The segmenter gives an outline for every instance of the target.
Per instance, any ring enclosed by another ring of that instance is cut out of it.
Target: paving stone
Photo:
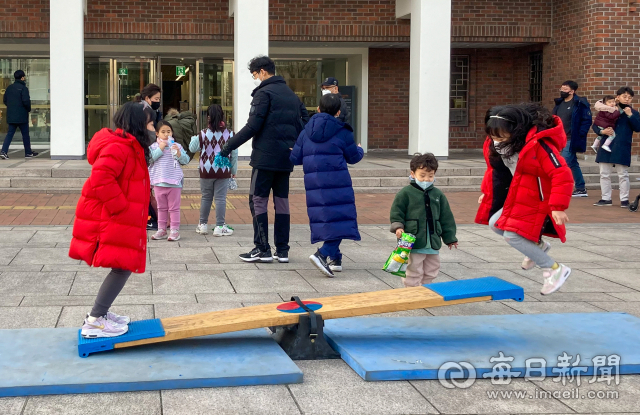
[[[296,362],[305,375],[304,384],[290,384],[289,388],[299,406],[304,414],[408,414],[424,414],[437,413],[425,398],[406,382],[399,381],[391,382],[365,382],[350,368],[342,360],[325,360],[323,361],[300,361]]]
[[[258,269],[256,264],[248,263],[243,263],[239,262],[232,265],[227,263],[213,264],[186,264],[187,270],[192,271],[222,271],[231,269],[234,270],[254,270]]]
[[[554,399],[518,399],[511,397],[490,398],[488,392],[508,392],[525,391],[528,397],[535,394],[536,385],[521,379],[513,379],[509,385],[493,385],[489,380],[481,379],[475,381],[470,388],[446,388],[436,380],[410,382],[421,392],[438,411],[449,414],[510,414],[519,412],[526,413],[557,413],[566,412],[566,406]]]
[[[611,302],[595,302],[589,302],[593,305],[604,310],[612,312],[621,312],[631,314],[640,317],[640,302],[623,302],[619,301]]]
[[[303,293],[312,293],[317,291],[295,271],[247,271],[241,270],[239,271],[226,271],[227,275],[237,293],[262,293],[266,292],[295,291]]]
[[[45,264],[44,266],[40,265],[30,265],[33,267],[40,266],[42,272],[67,271],[71,272],[82,271],[87,271],[96,270],[100,268],[93,268],[82,262],[75,264],[59,264],[51,265]],[[105,275],[109,272],[106,270]]]
[[[640,399],[640,376],[635,376],[625,375],[620,377],[618,386],[613,382],[609,385],[605,382],[598,382],[590,383],[583,379],[579,388],[580,397],[571,399],[559,398],[557,399],[573,410],[580,413],[591,413],[600,412],[605,413],[634,412],[638,412],[638,402]],[[572,390],[576,388],[575,383],[568,383],[562,386],[562,382],[556,382],[552,379],[547,379],[535,382],[537,387],[551,392],[560,391],[568,391],[570,397]],[[594,393],[603,393],[605,398],[589,398],[589,392]],[[606,398],[607,393],[618,393]],[[585,396],[584,400],[581,396]]]
[[[97,295],[99,289],[108,274],[111,271],[107,269],[95,269],[82,272],[78,272],[76,276],[71,290],[70,295]],[[142,274],[132,274],[127,281],[121,293],[122,294],[153,294],[152,288],[151,275],[148,271]]]
[[[12,262],[16,264],[41,264],[45,265],[60,264],[79,264],[81,261],[73,259],[68,256],[68,249],[59,248],[23,248],[18,254]],[[0,261],[2,261],[2,253],[0,253]]]
[[[29,245],[36,243],[70,243],[72,236],[72,232],[65,230],[46,230],[48,231],[40,230],[42,231],[37,231],[29,241]]]
[[[627,245],[623,247],[606,245],[606,243],[598,246],[592,245],[581,247],[586,251],[594,252],[594,256],[598,254],[607,258],[623,262],[630,261],[635,262],[640,256],[640,248],[631,247]],[[594,262],[603,261],[602,259],[598,260],[593,259]],[[636,234],[636,240],[638,237]]]
[[[587,269],[585,272],[592,274],[601,278],[636,290],[640,290],[640,280],[638,277],[638,269]]]
[[[35,296],[25,296],[20,306],[74,306],[78,305],[91,306],[95,303],[95,295],[77,296],[72,295],[70,296],[60,296],[39,295]]]
[[[243,263],[238,256],[243,253],[249,252],[252,249],[250,248],[238,246],[236,247],[214,247],[213,250],[218,260],[222,264],[232,264],[236,263],[241,264]],[[191,261],[186,263],[191,264]]]
[[[0,398],[0,414],[7,415],[21,415],[22,411],[27,399],[22,397],[13,397],[9,398]]]
[[[134,305],[139,304],[161,304],[184,303],[197,303],[195,294],[167,295],[124,295],[120,294],[114,302],[114,305],[121,305],[130,304]]]
[[[155,318],[165,318],[197,314],[205,313],[237,308],[241,308],[242,304],[239,302],[223,302],[225,303],[209,304],[158,304],[154,305],[155,313]]]
[[[0,241],[2,241],[2,244],[25,244],[29,242],[32,238],[36,232],[35,230],[14,230],[10,231],[4,230],[0,230]]]
[[[298,273],[314,288],[318,291],[329,291],[349,293],[352,292],[367,292],[392,289],[393,288],[368,272],[363,270],[350,270],[337,273],[335,278],[329,278],[317,270],[298,270]]]
[[[366,270],[386,284],[393,288],[404,288],[403,278],[389,273],[379,269],[371,270]],[[440,272],[437,277],[433,282],[436,283],[441,282],[454,281],[454,279],[441,272]]]
[[[479,302],[445,306],[428,308],[428,311],[435,316],[454,316],[477,315],[497,315],[518,314],[520,313],[507,305],[515,301],[504,302],[506,303],[490,301],[492,302]]]
[[[0,307],[0,329],[12,329],[35,328],[51,328],[55,326],[62,307],[55,307],[47,306],[45,307]]]
[[[24,297],[22,296],[10,296],[0,295],[0,306],[18,306],[22,302]]]
[[[7,247],[3,247],[0,251],[0,265],[9,265],[17,256],[21,250],[21,248]],[[25,264],[18,261],[16,262],[23,265]]]
[[[75,272],[10,272],[4,271],[0,276],[0,294],[9,295],[13,294],[18,295],[68,295],[75,276]]]
[[[544,314],[567,313],[578,313],[599,312],[603,312],[603,309],[597,307],[585,302],[574,302],[570,303],[560,302],[511,302],[506,305],[523,314]]]
[[[92,307],[82,305],[84,306],[65,306],[63,309],[56,327],[76,327],[80,328],[87,313],[90,312]],[[125,315],[130,317],[132,321],[150,319],[154,319],[154,312],[153,305],[115,305],[110,310],[120,315]]]
[[[146,391],[144,392],[102,393],[75,395],[59,395],[30,397],[25,408],[23,415],[47,415],[51,414],[80,415],[162,415],[160,391]]]
[[[185,264],[204,263],[217,263],[219,262],[211,247],[180,248],[173,245],[169,245],[163,248],[151,247],[148,249],[152,264],[173,263]]]
[[[214,273],[198,271],[152,271],[153,294],[178,294],[201,293],[233,293],[234,290],[223,271]]]
[[[589,293],[591,292],[575,293],[558,291],[552,295],[543,295],[537,292],[533,292],[528,294],[541,302],[595,302],[599,301],[608,302],[623,301],[608,294],[600,293]]]
[[[183,271],[187,270],[187,265],[183,263],[159,263],[155,264],[146,264],[146,271]]]
[[[571,276],[567,280],[560,289],[559,292],[609,292],[630,292],[632,289],[623,285],[618,284],[579,270],[572,270]],[[532,271],[517,270],[516,273],[534,281],[539,281],[540,287],[541,289],[542,281],[540,270],[530,270]]]
[[[608,293],[608,295],[620,299],[624,301],[633,302],[640,302],[640,292],[621,292],[617,293]]]
[[[247,415],[251,414],[278,415],[296,415],[300,413],[290,393],[285,385],[260,385],[260,386],[196,389],[172,390],[162,391],[162,403],[163,415],[228,414]]]
[[[602,262],[596,264],[601,266],[599,267],[589,267],[585,266],[584,268],[596,268],[619,269],[630,269],[635,270],[640,269],[640,262]]]
[[[196,294],[198,303],[208,304],[206,303],[239,303],[247,301],[252,302],[274,303],[278,303],[282,301],[281,297],[276,293],[243,293],[219,294],[213,293],[215,294]]]

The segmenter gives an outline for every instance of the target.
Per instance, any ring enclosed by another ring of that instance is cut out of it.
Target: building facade
[[[451,151],[482,148],[484,113],[493,105],[537,100],[550,107],[562,82],[570,78],[581,84],[577,94],[586,96],[592,103],[626,84],[640,91],[640,15],[633,0],[381,0],[193,0],[186,2],[170,0],[25,0],[21,2],[0,1],[0,95],[13,80],[13,71],[24,69],[32,98],[31,134],[33,143],[50,148],[53,159],[83,158],[86,143],[98,129],[109,126],[112,115],[122,103],[134,99],[144,85],[152,81],[163,88],[162,108],[165,113],[171,108],[194,111],[201,126],[206,122],[206,109],[211,102],[222,105],[233,128],[240,129],[246,120],[253,86],[246,64],[254,55],[267,54],[275,59],[278,72],[311,111],[315,111],[320,95],[319,83],[330,75],[340,80],[341,91],[352,105],[352,121],[358,141],[368,150],[383,149],[430,152],[446,158]],[[0,140],[4,138],[7,128],[5,117],[0,122]],[[640,142],[634,143],[634,154],[640,154]]]

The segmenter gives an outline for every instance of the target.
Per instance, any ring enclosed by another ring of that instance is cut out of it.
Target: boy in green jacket
[[[434,154],[429,153],[414,156],[410,163],[411,177],[411,183],[397,193],[390,212],[391,232],[400,238],[403,232],[414,235],[416,240],[411,251],[404,281],[405,287],[413,287],[431,283],[437,277],[440,267],[439,250],[444,242],[451,249],[458,246],[458,241],[456,237],[456,224],[447,199],[442,191],[434,187],[435,175],[438,168],[438,162]]]

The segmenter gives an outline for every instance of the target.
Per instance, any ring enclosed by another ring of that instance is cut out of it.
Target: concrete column
[[[257,55],[268,55],[269,49],[269,8],[268,0],[230,0],[230,15],[234,17],[234,110],[234,116],[233,129],[238,131],[245,125],[249,115],[250,105],[252,100],[251,93],[255,87],[250,73],[247,68],[248,62]],[[239,156],[251,156],[251,140],[239,148]]]
[[[409,154],[430,152],[439,157],[448,157],[449,127],[448,111],[443,111],[441,106],[449,102],[451,17],[451,0],[433,1],[411,0],[410,89],[409,106]],[[440,109],[434,109],[435,102]]]
[[[84,0],[50,0],[50,89],[51,111],[51,159],[81,159],[85,157],[84,93]]]

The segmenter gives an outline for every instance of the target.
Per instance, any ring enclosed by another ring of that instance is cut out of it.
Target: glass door
[[[233,77],[234,65],[232,60],[227,60],[219,59],[217,60],[198,60],[197,65],[198,78],[196,85],[197,94],[196,107],[198,118],[198,124],[200,129],[206,128],[207,122],[207,110],[210,104],[216,104],[221,105],[226,117],[228,125],[230,129],[234,129],[233,106]]]
[[[129,101],[136,101],[143,87],[150,83],[155,83],[156,73],[156,61],[152,59],[111,59],[112,77],[112,99],[111,104],[112,112],[111,117],[120,106]]]
[[[110,68],[110,59],[95,59],[85,58],[85,139],[87,143],[96,132],[103,128],[110,126],[110,96],[109,92]]]

